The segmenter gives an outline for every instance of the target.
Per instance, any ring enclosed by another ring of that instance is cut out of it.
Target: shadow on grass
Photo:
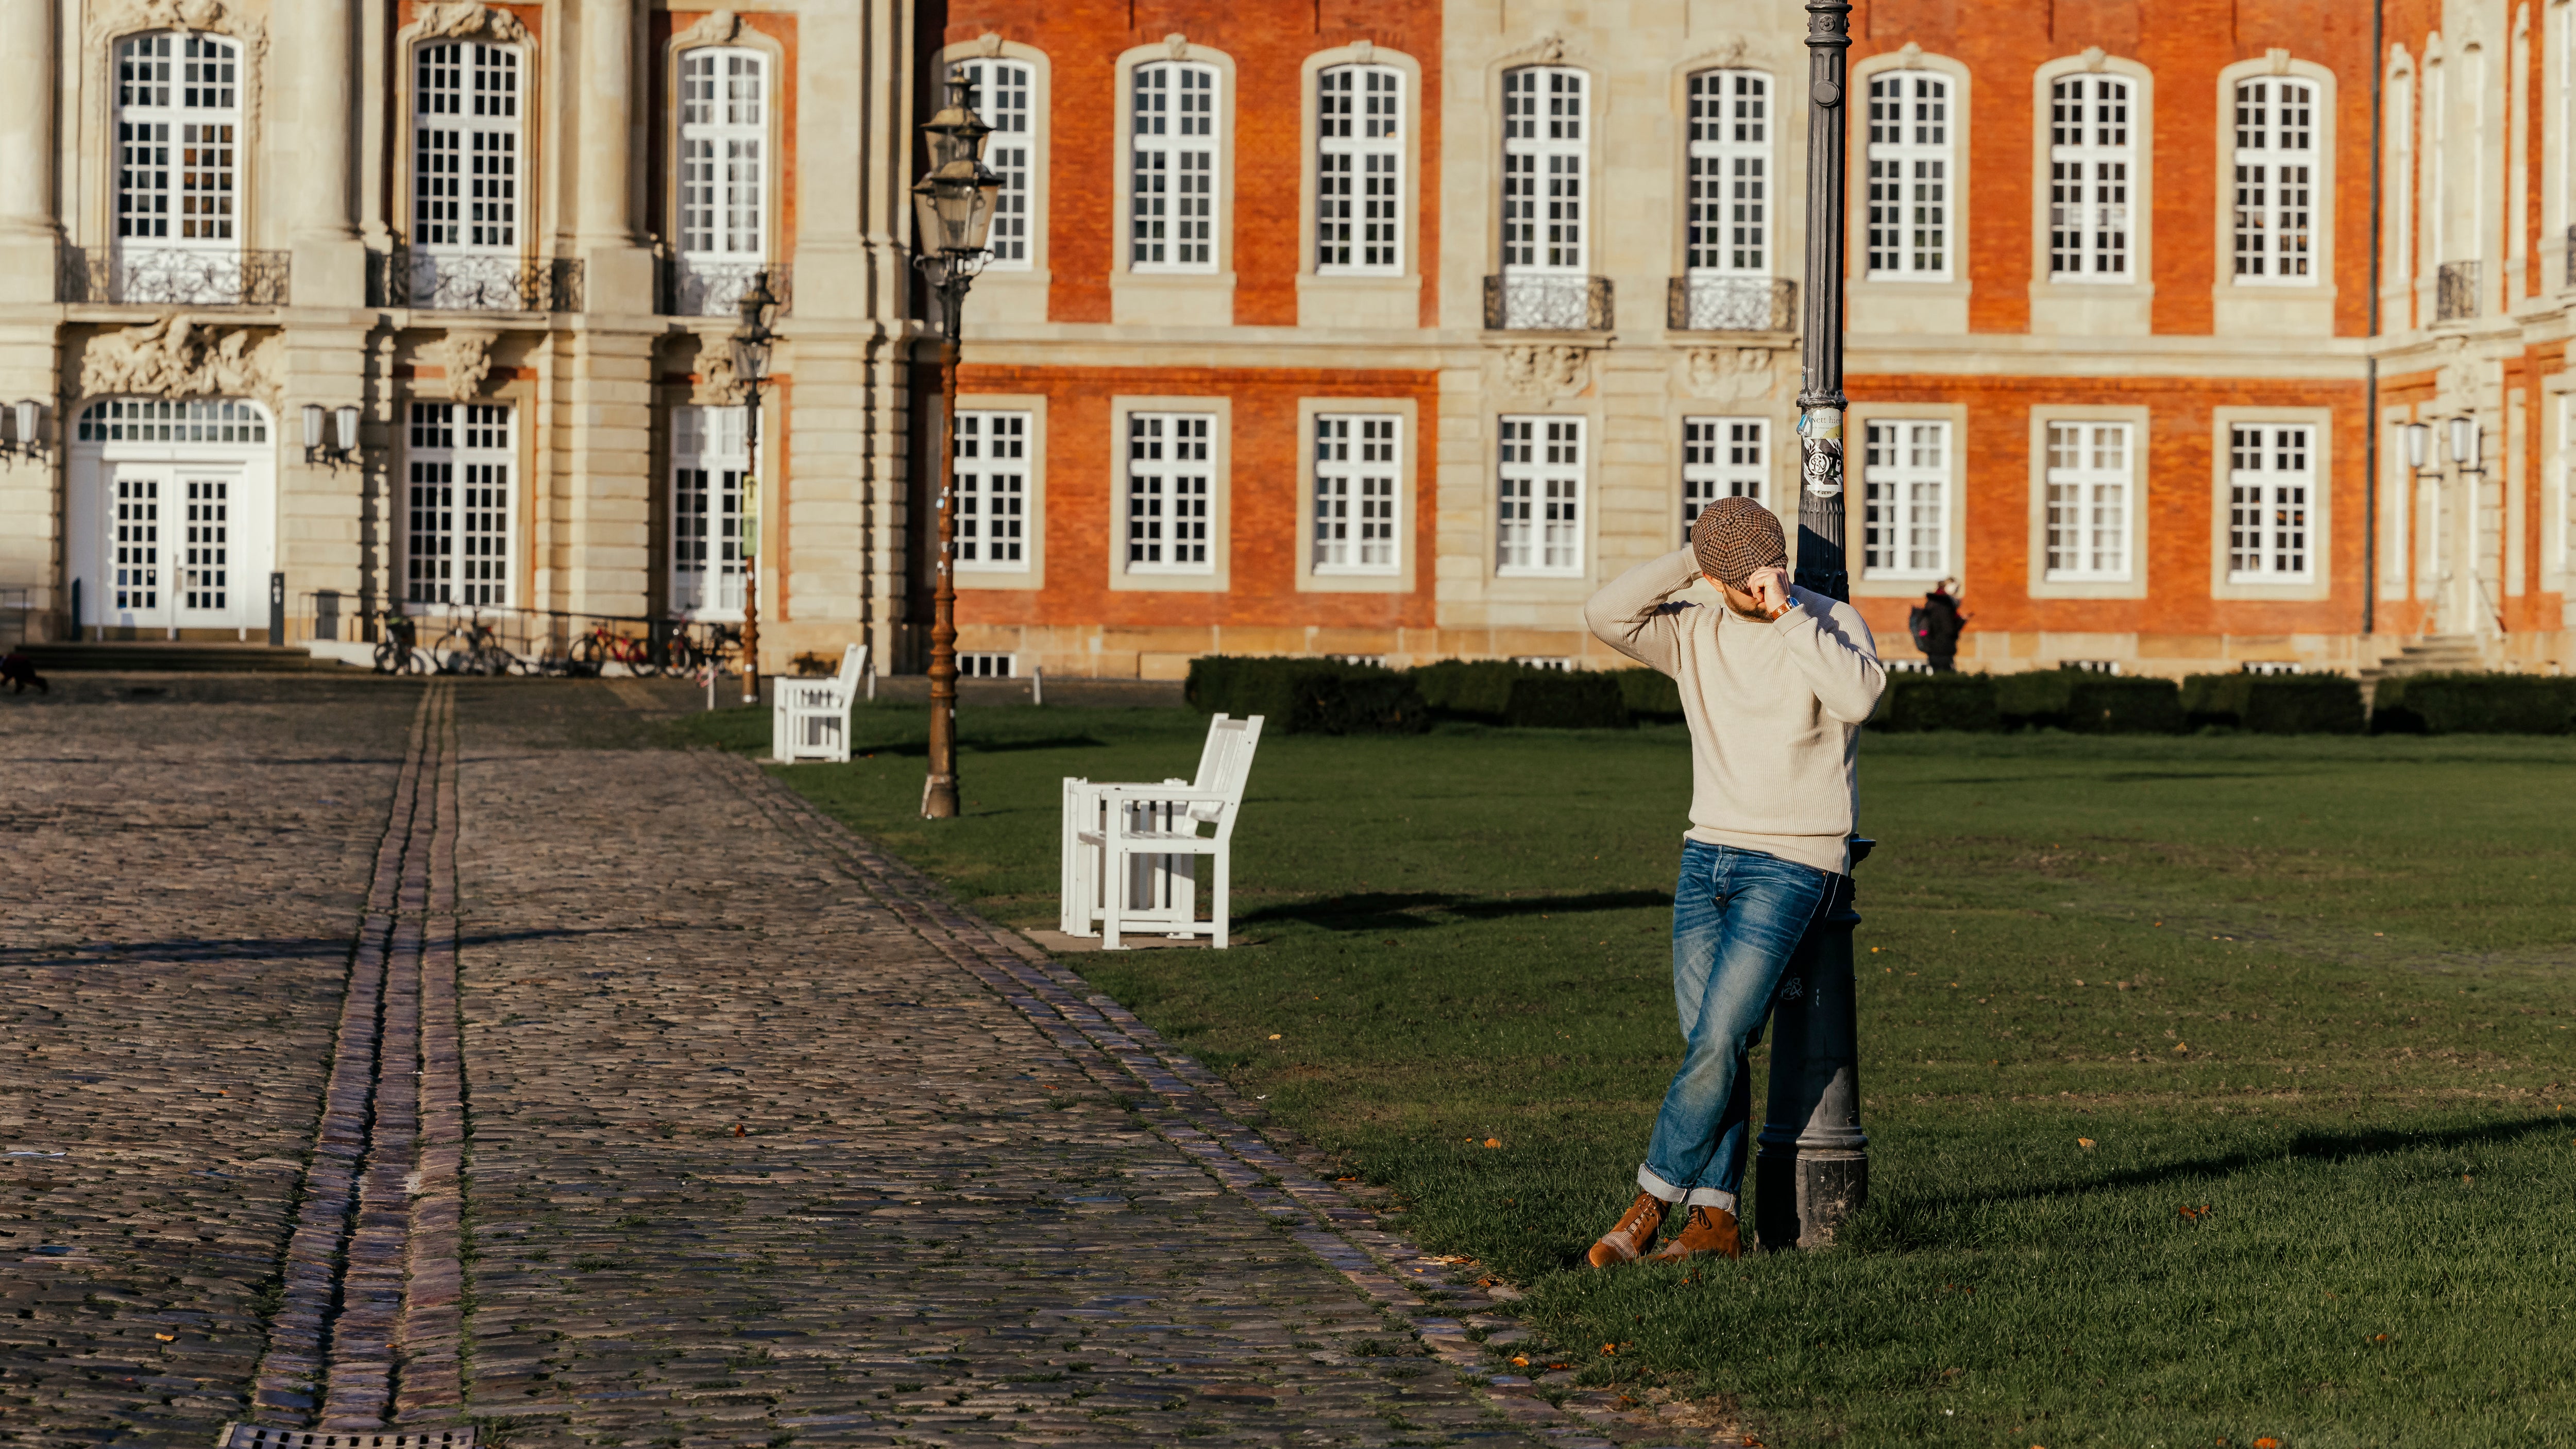
[[[1671,907],[1672,896],[1659,891],[1613,891],[1578,895],[1496,899],[1459,894],[1374,892],[1331,896],[1309,901],[1266,907],[1238,916],[1240,923],[1293,921],[1335,930],[1419,929],[1443,924],[1441,917],[1480,920],[1579,914],[1583,912]]]
[[[1953,1210],[2010,1201],[2023,1201],[2197,1182],[2213,1182],[2261,1165],[2287,1161],[2333,1166],[2409,1152],[2509,1144],[2537,1134],[2567,1131],[2562,1117],[2532,1117],[2516,1122],[2423,1131],[2368,1129],[2345,1132],[2302,1131],[2278,1149],[2250,1150],[2106,1174],[2089,1180],[2036,1183],[2016,1190],[1941,1195],[1890,1203],[1875,1215],[1869,1229],[1854,1239],[1854,1246],[1871,1251],[1904,1251],[1957,1245],[1942,1229],[1942,1219]]]

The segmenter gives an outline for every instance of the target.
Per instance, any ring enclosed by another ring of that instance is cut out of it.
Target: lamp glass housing
[[[13,405],[14,435],[13,440],[21,449],[31,450],[38,444],[41,424],[42,403],[32,398],[19,400]]]
[[[344,405],[336,409],[334,416],[336,446],[341,453],[354,456],[357,451],[360,416],[360,411],[355,405]]]
[[[321,448],[325,442],[324,409],[320,404],[307,403],[301,410],[304,445],[308,450]]]
[[[2405,425],[2403,431],[2407,458],[2410,468],[2421,471],[2427,463],[2432,429],[2428,424],[2418,422]]]
[[[748,387],[757,387],[765,378],[771,354],[771,341],[765,336],[738,335],[731,339],[732,358],[737,381]]]

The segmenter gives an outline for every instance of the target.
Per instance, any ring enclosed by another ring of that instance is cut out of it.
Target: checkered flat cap
[[[1734,496],[1712,502],[1699,511],[1691,531],[1691,547],[1700,570],[1732,588],[1743,589],[1752,571],[1766,567],[1787,567],[1785,532],[1775,515],[1752,497]]]

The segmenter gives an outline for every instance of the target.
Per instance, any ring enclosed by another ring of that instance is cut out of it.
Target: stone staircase
[[[335,661],[316,657],[300,647],[272,647],[265,644],[162,641],[78,642],[58,641],[17,646],[41,673],[105,671],[128,672],[250,673],[337,671],[345,667]]]
[[[2385,657],[2378,664],[2360,669],[2357,676],[2367,687],[2384,678],[2440,672],[2483,671],[2494,667],[2487,659],[2477,637],[2472,635],[2431,635],[2403,645],[2396,654]]]

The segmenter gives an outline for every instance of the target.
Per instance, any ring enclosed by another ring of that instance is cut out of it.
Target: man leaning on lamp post
[[[1871,633],[1852,606],[1790,586],[1782,525],[1750,497],[1729,497],[1706,506],[1693,524],[1690,547],[1629,570],[1586,604],[1586,624],[1604,643],[1676,679],[1692,745],[1693,792],[1675,899],[1673,947],[1675,998],[1687,1051],[1658,1112],[1632,1204],[1588,1254],[1595,1268],[1631,1262],[1652,1248],[1670,1208],[1688,1208],[1682,1230],[1652,1257],[1673,1262],[1701,1253],[1741,1256],[1737,1210],[1749,1136],[1748,1050],[1763,1026],[1791,955],[1832,900],[1856,817],[1855,743],[1886,682]]]

